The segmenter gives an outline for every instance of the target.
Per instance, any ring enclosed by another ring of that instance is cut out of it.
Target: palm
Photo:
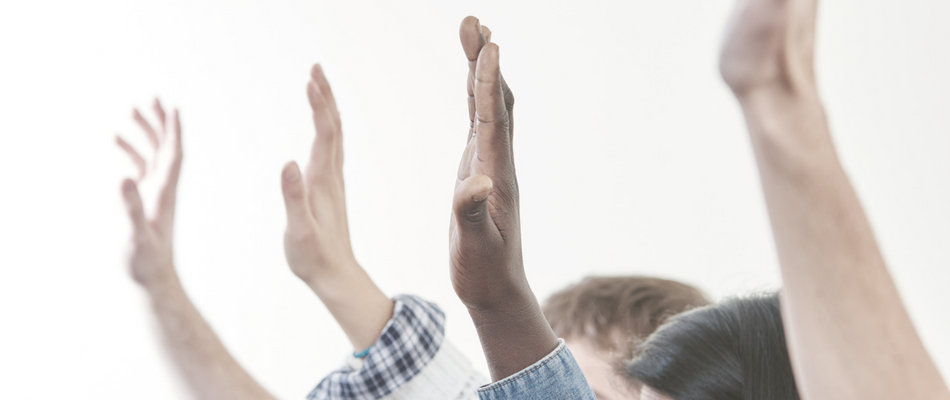
[[[136,109],[133,116],[143,130],[151,146],[152,151],[149,158],[144,157],[120,137],[116,137],[118,145],[126,151],[138,168],[137,178],[133,180],[136,192],[140,189],[143,196],[136,199],[126,198],[127,206],[141,214],[133,217],[135,226],[129,260],[129,268],[134,279],[141,284],[149,284],[159,276],[172,268],[172,241],[176,192],[182,157],[180,125],[176,111],[168,117],[157,99],[153,107],[160,122],[157,129],[153,128]]]

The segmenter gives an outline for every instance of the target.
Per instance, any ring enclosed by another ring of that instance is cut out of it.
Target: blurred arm
[[[248,374],[226,349],[212,329],[196,309],[185,293],[176,276],[172,276],[165,282],[152,286],[148,291],[153,314],[158,324],[165,348],[179,371],[184,377],[195,399],[209,399],[274,400],[273,396],[269,393],[252,377]]]
[[[804,399],[950,399],[950,393],[921,342],[889,274],[871,228],[857,196],[836,155],[814,76],[813,61],[817,2],[813,0],[750,0],[739,2],[723,49],[721,71],[736,95],[744,113],[756,157],[779,258],[783,281],[783,316],[797,383]]]
[[[133,228],[128,263],[132,277],[146,292],[166,350],[178,371],[187,383],[193,397],[197,399],[223,399],[256,400],[274,399],[233,358],[207,323],[201,316],[183,290],[172,262],[172,243],[176,192],[182,158],[181,131],[177,110],[167,115],[157,99],[153,107],[160,121],[159,129],[154,129],[136,109],[133,116],[145,133],[153,150],[149,160],[142,156],[122,138],[117,138],[117,143],[132,159],[139,169],[136,179],[126,179],[122,185],[123,198]],[[149,210],[145,209],[139,191],[140,186],[155,192]]]

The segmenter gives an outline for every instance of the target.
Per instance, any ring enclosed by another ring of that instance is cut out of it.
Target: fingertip
[[[465,179],[457,186],[453,206],[454,212],[458,221],[478,225],[485,221],[487,217],[486,211],[486,200],[491,193],[493,185],[492,181],[488,176],[482,175],[475,175]]]
[[[484,37],[486,42],[490,42],[492,33],[490,29],[486,26],[482,25],[480,29],[482,34]]]
[[[477,202],[485,201],[493,189],[493,181],[487,175],[478,175],[473,177],[470,186],[471,200]]]
[[[481,33],[479,20],[472,16],[464,18],[460,27],[460,40],[464,51],[468,60],[475,61],[478,57],[479,52],[486,41]]]
[[[470,15],[465,17],[462,22],[460,26],[460,32],[473,29],[477,30],[480,25],[478,18]]]
[[[489,60],[497,62],[499,55],[499,46],[495,43],[487,43],[483,47],[480,53],[479,58],[480,60],[484,57]]]
[[[295,161],[290,161],[283,167],[282,174],[282,178],[285,183],[290,183],[298,181],[300,178],[300,173],[298,165]]]
[[[318,109],[323,103],[323,96],[319,86],[315,81],[312,80],[308,82],[307,89],[308,98],[310,102],[311,106],[314,110]]]
[[[322,67],[320,63],[317,63],[312,66],[310,74],[312,79],[314,80],[318,80],[325,77]]]
[[[493,43],[487,43],[482,49],[478,56],[478,60],[476,68],[476,79],[485,80],[492,76],[497,76],[500,69],[499,64],[499,48],[497,44]]]
[[[123,194],[128,197],[132,195],[136,190],[136,184],[131,178],[127,178],[123,180],[121,187]]]

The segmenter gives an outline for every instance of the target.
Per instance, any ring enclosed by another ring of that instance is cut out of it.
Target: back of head
[[[543,305],[543,311],[554,332],[560,337],[581,338],[589,340],[604,350],[609,350],[619,357],[630,359],[638,342],[652,333],[669,317],[689,309],[709,304],[708,300],[699,289],[676,281],[647,277],[625,276],[621,277],[589,277],[550,296]]]
[[[696,309],[674,317],[661,327],[640,347],[638,356],[625,367],[628,379],[637,386],[645,385],[676,400],[799,400],[785,339],[778,296],[774,293],[726,300],[717,304]]]

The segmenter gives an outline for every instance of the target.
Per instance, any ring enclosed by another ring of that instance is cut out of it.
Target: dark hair
[[[799,400],[785,339],[778,294],[771,293],[726,300],[717,304],[693,310],[671,318],[641,345],[638,356],[628,363],[624,369],[628,380],[636,387],[645,385],[676,400]]]
[[[668,317],[689,309],[709,304],[709,300],[698,288],[675,281],[639,276],[621,276],[617,277],[589,277],[552,295],[544,302],[543,311],[554,332],[560,337],[589,339],[603,350],[612,350],[614,354],[628,361],[632,356],[637,344],[657,329]]]

